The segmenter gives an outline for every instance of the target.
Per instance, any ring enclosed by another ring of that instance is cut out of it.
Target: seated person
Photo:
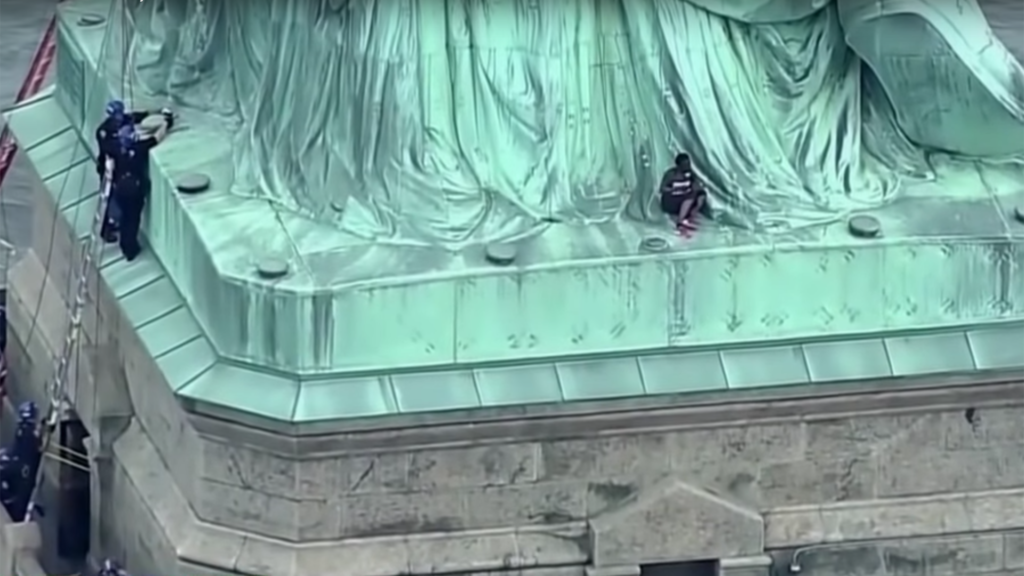
[[[675,157],[675,165],[667,171],[663,177],[659,191],[661,209],[675,220],[678,230],[685,235],[696,230],[695,217],[705,209],[707,197],[706,191],[698,176],[693,171],[689,154],[681,153]]]

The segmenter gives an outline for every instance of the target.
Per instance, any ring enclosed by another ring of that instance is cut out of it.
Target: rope
[[[63,457],[62,452],[68,451],[62,447],[52,450],[53,436],[60,423],[68,393],[70,363],[73,356],[80,360],[80,342],[82,314],[86,304],[89,272],[94,258],[94,249],[103,224],[110,195],[115,161],[108,159],[90,231],[82,245],[81,259],[75,292],[71,307],[69,325],[60,355],[56,357],[52,384],[50,388],[49,403],[45,420],[40,422],[39,439],[40,456],[51,458],[63,463],[78,464]],[[132,89],[129,69],[131,28],[127,13],[129,0],[125,0],[121,15],[121,83],[122,93],[131,95]],[[32,521],[37,510],[36,502],[43,485],[45,465],[40,461],[25,516],[25,522]],[[75,369],[74,377],[79,377],[79,370]],[[96,298],[97,312],[99,304]]]

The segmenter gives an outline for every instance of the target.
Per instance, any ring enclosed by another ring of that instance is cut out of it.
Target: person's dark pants
[[[702,191],[691,192],[693,193],[675,195],[662,193],[660,205],[663,212],[675,219],[685,220],[695,218],[698,214],[707,215],[706,197],[706,193]]]
[[[141,184],[132,183],[118,185],[115,191],[114,198],[120,211],[119,244],[122,253],[127,261],[132,261],[141,253],[142,249],[139,239],[140,228],[148,190],[146,186]]]
[[[116,202],[112,194],[106,203],[101,232],[101,237],[108,242],[113,242],[117,240],[118,232],[120,227],[119,222],[121,218],[120,209]]]

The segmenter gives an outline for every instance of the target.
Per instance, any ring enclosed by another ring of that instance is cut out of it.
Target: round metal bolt
[[[345,202],[341,201],[331,201],[330,204],[331,209],[335,212],[339,213],[344,212],[346,206]]]
[[[198,173],[188,173],[178,178],[176,182],[176,188],[181,192],[185,194],[194,194],[206,191],[210,188],[211,180],[207,175]]]
[[[1020,204],[1022,205],[1017,205],[1014,209],[1014,218],[1020,223],[1024,224],[1024,204]]]
[[[106,22],[106,18],[98,14],[87,14],[82,16],[78,19],[77,24],[82,27],[90,27],[102,25]]]
[[[486,259],[491,263],[500,266],[505,266],[510,265],[514,262],[517,255],[517,248],[512,244],[503,243],[501,244],[492,244],[487,246],[485,251]]]
[[[881,232],[881,224],[877,219],[871,216],[859,215],[849,219],[848,224],[848,229],[853,236],[860,238],[876,238]]]
[[[266,257],[257,262],[256,267],[258,275],[264,279],[278,279],[283,277],[289,273],[289,265],[287,261],[283,259],[274,257]]]
[[[639,248],[640,252],[657,253],[663,252],[669,249],[670,245],[665,238],[652,236],[644,238],[640,243]]]

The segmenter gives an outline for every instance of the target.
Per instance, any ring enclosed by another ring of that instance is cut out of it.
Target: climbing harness
[[[78,271],[74,296],[70,311],[69,325],[60,354],[54,358],[54,373],[49,392],[49,404],[46,418],[42,422],[39,434],[40,452],[64,460],[64,454],[50,450],[53,436],[66,410],[68,403],[67,393],[70,362],[77,348],[81,332],[82,316],[86,302],[89,274],[94,258],[94,249],[103,224],[106,208],[110,196],[114,167],[114,159],[107,159],[102,186],[89,233],[82,243],[81,258]],[[31,521],[36,510],[36,500],[42,485],[44,466],[39,466],[25,517],[26,521]]]

